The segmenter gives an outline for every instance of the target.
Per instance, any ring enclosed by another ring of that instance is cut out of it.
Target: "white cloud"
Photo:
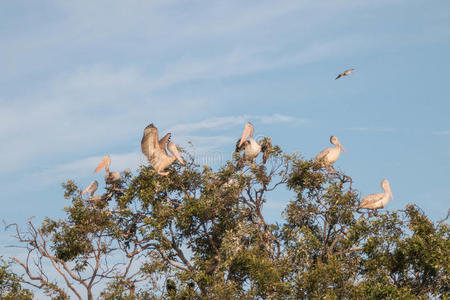
[[[450,130],[444,130],[440,131],[433,131],[432,134],[435,135],[450,135]]]
[[[206,129],[210,130],[219,128],[220,129],[226,129],[235,126],[239,125],[243,125],[247,122],[258,122],[264,124],[268,124],[288,122],[304,123],[308,123],[309,121],[305,119],[279,114],[274,114],[270,115],[243,115],[239,116],[217,117],[213,117],[202,121],[182,124],[176,125],[170,128],[170,131],[177,132],[188,132]]]
[[[393,128],[379,128],[361,127],[352,127],[350,128],[345,128],[345,130],[352,131],[359,131],[366,132],[364,131],[379,132],[393,132],[396,130]]]
[[[299,13],[305,17],[297,23],[306,28],[316,26],[321,33],[324,21],[349,9],[356,10],[375,4],[332,3],[320,4],[303,1],[283,1],[275,5],[269,0],[250,5],[240,2],[196,2],[188,4],[177,1],[130,2],[125,4],[102,1],[94,3],[86,1],[81,4],[54,3],[46,13],[65,16],[38,23],[32,28],[24,28],[15,34],[1,35],[0,41],[9,55],[0,58],[7,70],[0,79],[8,83],[12,80],[18,81],[19,88],[1,101],[6,104],[0,109],[0,138],[6,142],[0,151],[2,172],[18,170],[37,163],[40,158],[58,153],[90,155],[106,148],[111,150],[129,135],[136,141],[128,150],[135,149],[143,127],[152,121],[162,127],[171,125],[173,119],[183,121],[198,113],[198,108],[207,105],[211,114],[217,114],[218,101],[197,94],[188,98],[163,97],[160,92],[184,83],[245,75],[287,66],[299,66],[380,46],[379,41],[386,45],[392,37],[367,37],[353,33],[349,35],[313,35],[306,30],[297,33],[308,38],[308,42],[276,34],[283,17],[293,18]],[[176,130],[193,130],[241,124],[254,116],[214,118],[187,126],[175,126]],[[102,43],[108,47],[117,43],[125,48],[119,54],[123,61],[111,58]],[[286,116],[279,115],[254,119],[265,124],[282,121]],[[38,78],[33,82],[23,82],[30,74]],[[43,17],[39,12],[32,12],[32,18]],[[287,35],[297,31],[291,28]],[[68,57],[75,59],[70,64]],[[316,13],[313,19],[311,11]]]
[[[77,70],[71,74],[48,81],[45,86],[22,98],[16,99],[0,109],[0,138],[7,143],[0,149],[1,165],[0,170],[4,172],[21,169],[35,163],[36,158],[48,157],[56,154],[60,156],[64,154],[72,156],[77,153],[90,153],[99,149],[110,148],[109,152],[114,151],[114,147],[133,137],[129,149],[136,149],[145,126],[151,121],[161,124],[168,124],[171,118],[177,119],[181,116],[188,116],[196,112],[196,107],[204,104],[206,100],[201,97],[190,98],[186,97],[180,100],[165,101],[159,97],[152,96],[147,88],[149,79],[136,69],[115,69],[101,66]],[[174,111],[173,106],[179,108]]]
[[[62,182],[70,178],[76,179],[90,177],[102,178],[104,174],[103,170],[98,173],[101,175],[95,175],[93,171],[103,158],[103,156],[94,156],[70,162],[55,165],[31,174],[25,178],[26,181],[31,182],[35,185],[40,186],[50,184],[57,182]],[[140,152],[131,152],[133,153],[117,154],[111,154],[111,171],[118,171],[120,172],[127,169],[134,171],[141,165],[147,164],[145,158]]]
[[[236,129],[236,135],[221,135],[215,134],[206,136],[194,135],[187,133],[208,129],[214,131],[227,129],[243,125],[250,120],[257,123],[265,124],[284,123],[288,122],[293,123],[297,122],[302,123],[308,122],[306,120],[280,114],[275,114],[271,115],[248,115],[210,118],[199,122],[181,124],[173,126],[168,130],[161,130],[160,134],[161,136],[167,132],[173,132],[172,140],[193,155],[198,163],[205,164],[212,163],[216,165],[222,164],[231,157],[231,153],[224,153],[222,147],[233,148],[234,144],[240,133],[241,128]],[[97,155],[88,157],[54,165],[50,164],[35,171],[25,174],[22,180],[31,186],[42,186],[61,182],[71,178],[76,180],[84,178],[102,177],[104,175],[94,175],[93,171],[103,157]],[[111,170],[121,171],[128,169],[135,171],[142,165],[146,165],[147,161],[140,151],[135,151],[127,153],[105,153],[101,155],[111,155]],[[136,139],[136,148],[140,150],[140,137]]]

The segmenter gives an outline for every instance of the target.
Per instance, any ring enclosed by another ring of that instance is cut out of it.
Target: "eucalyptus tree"
[[[120,182],[106,187],[105,196],[95,202],[84,199],[78,186],[70,180],[63,184],[66,198],[70,203],[65,209],[66,217],[58,220],[48,218],[39,226],[29,220],[25,232],[13,223],[19,246],[25,247],[25,260],[18,257],[11,258],[24,272],[23,282],[41,289],[54,298],[64,299],[70,296],[81,299],[164,299],[338,299],[418,298],[445,297],[449,294],[449,231],[447,222],[432,223],[415,205],[407,205],[404,210],[377,212],[359,209],[360,198],[351,178],[339,171],[324,168],[320,161],[306,160],[296,155],[285,155],[277,145],[267,150],[266,163],[244,164],[239,153],[218,170],[196,164],[193,157],[186,158],[185,165],[175,163],[167,169],[167,176],[161,176],[152,167],[142,166],[136,175],[125,174]],[[263,208],[272,198],[287,204],[278,223],[267,222]],[[291,197],[284,200],[281,191],[291,190]]]

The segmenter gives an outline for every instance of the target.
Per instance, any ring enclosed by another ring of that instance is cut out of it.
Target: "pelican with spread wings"
[[[381,183],[381,186],[385,193],[381,193],[371,194],[363,198],[358,208],[362,208],[375,210],[380,208],[384,208],[388,202],[390,198],[394,199],[393,195],[392,195],[389,183],[387,179],[383,179]]]
[[[179,153],[176,145],[171,141],[170,142],[171,133],[167,133],[164,137],[158,140],[158,130],[152,123],[145,128],[144,131],[143,137],[141,141],[141,148],[142,152],[147,158],[150,164],[151,164],[158,174],[165,176],[169,174],[169,172],[164,172],[164,170],[170,166],[176,159],[183,165],[185,165],[185,162]],[[172,154],[170,156],[167,150]]]
[[[352,74],[355,69],[348,69],[338,75],[335,79],[336,80],[342,77],[347,76],[351,74]]]
[[[115,183],[120,180],[120,173],[118,172],[111,172],[109,169],[111,162],[110,156],[108,155],[106,156],[105,156],[97,167],[94,171],[95,174],[97,172],[104,168],[105,170],[105,180],[106,184],[111,184]]]
[[[341,148],[345,153],[346,151],[345,149],[339,141],[337,137],[331,135],[330,139],[330,143],[336,146],[335,148],[330,147],[320,152],[316,157],[316,161],[321,162],[324,164],[327,169],[329,169],[333,170],[332,166],[337,159],[340,155]]]
[[[250,162],[254,164],[256,158],[261,151],[263,152],[263,163],[266,163],[267,159],[269,155],[269,151],[272,146],[271,142],[271,138],[265,138],[258,142],[253,139],[254,130],[254,126],[249,122],[245,126],[241,137],[236,144],[236,148],[235,152],[239,152],[244,150],[244,159],[246,162]]]

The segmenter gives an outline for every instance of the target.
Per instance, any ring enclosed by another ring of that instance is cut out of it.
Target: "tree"
[[[244,165],[238,154],[217,171],[196,165],[193,157],[189,157],[186,166],[172,165],[168,176],[160,176],[150,167],[142,166],[136,177],[126,174],[118,184],[108,185],[102,202],[92,203],[82,198],[80,189],[70,180],[64,184],[66,198],[72,202],[66,209],[67,218],[59,220],[46,219],[38,228],[29,219],[27,232],[21,233],[17,225],[13,223],[18,241],[27,248],[28,258],[24,261],[13,257],[14,262],[23,268],[28,283],[44,290],[54,298],[66,299],[69,291],[80,299],[93,299],[95,287],[100,286],[99,298],[104,299],[307,299],[316,298],[335,299],[424,298],[449,296],[449,228],[446,222],[433,223],[415,205],[408,205],[404,210],[388,212],[357,211],[360,199],[352,184],[352,179],[343,173],[324,169],[316,162],[285,154],[276,146],[270,150],[270,159],[266,164]],[[263,208],[268,197],[284,187],[292,191],[295,196],[286,207],[281,223],[269,223],[264,219]],[[51,269],[58,271],[59,281],[49,276]]]
[[[7,300],[27,300],[32,299],[33,293],[29,290],[22,287],[23,279],[19,276],[12,272],[9,265],[4,261],[2,257],[0,257],[0,299]]]

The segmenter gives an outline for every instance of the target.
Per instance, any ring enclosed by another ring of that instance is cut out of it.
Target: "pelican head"
[[[249,121],[245,126],[241,138],[239,142],[238,147],[241,147],[243,143],[247,140],[248,137],[250,137],[252,138],[254,132],[254,128],[252,124]]]
[[[388,193],[391,199],[394,200],[394,198],[391,192],[389,181],[387,179],[383,179],[381,183],[381,186],[384,191]]]
[[[145,133],[143,134],[148,133],[156,128],[152,122],[150,125],[149,123],[149,125],[145,127],[144,132]]]
[[[330,139],[330,143],[341,149],[346,153],[347,153],[347,152],[340,142],[339,141],[337,137],[333,136],[331,136]]]

